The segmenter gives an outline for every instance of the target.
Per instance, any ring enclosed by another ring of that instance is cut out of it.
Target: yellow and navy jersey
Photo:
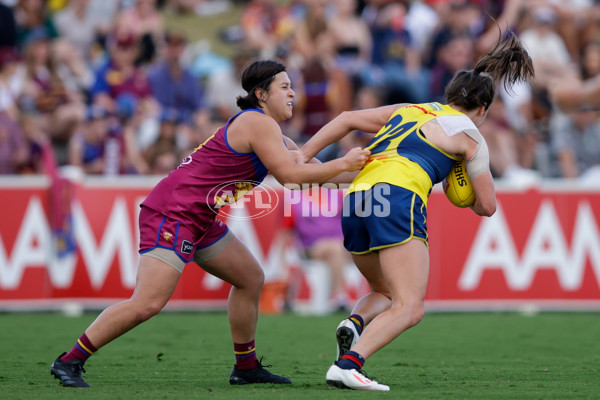
[[[365,148],[371,150],[371,154],[366,165],[352,183],[349,192],[367,190],[377,183],[388,183],[413,191],[427,204],[427,200],[433,185],[443,180],[449,173],[454,162],[460,159],[447,153],[428,140],[420,131],[421,126],[434,119],[444,116],[456,115],[466,117],[449,106],[438,103],[427,103],[425,104],[413,104],[402,107],[395,111],[387,122]]]

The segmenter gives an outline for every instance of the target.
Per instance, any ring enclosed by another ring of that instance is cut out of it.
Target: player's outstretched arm
[[[320,151],[327,146],[339,140],[353,130],[358,130],[369,133],[376,133],[385,125],[395,110],[406,104],[397,104],[364,110],[344,111],[324,126],[310,139],[306,142],[302,148],[306,161],[312,158]]]
[[[368,158],[370,151],[357,148],[352,149],[343,157],[324,163],[298,163],[288,148],[294,151],[292,143],[289,139],[282,140],[281,131],[277,123],[270,119],[258,118],[253,126],[248,128],[253,130],[252,134],[248,135],[250,146],[271,174],[282,184],[321,184],[344,172],[357,171],[363,167]]]

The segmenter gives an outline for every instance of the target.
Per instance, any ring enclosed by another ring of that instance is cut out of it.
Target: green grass
[[[231,387],[227,379],[233,363],[232,347],[225,313],[162,313],[102,349],[87,362],[85,378],[93,387],[89,389],[62,388],[49,372],[49,365],[59,353],[69,349],[74,341],[96,316],[92,313],[71,319],[58,313],[0,314],[0,398],[6,399],[317,399],[401,398],[406,399],[600,399],[600,313],[543,313],[528,317],[512,313],[428,314],[422,322],[369,359],[365,369],[372,376],[391,387],[390,393],[368,393],[328,388],[324,381],[324,374],[335,356],[334,331],[342,315],[319,317],[290,315],[260,316],[256,347],[265,364],[273,364],[272,371],[288,376],[294,381],[291,386],[259,385]]]

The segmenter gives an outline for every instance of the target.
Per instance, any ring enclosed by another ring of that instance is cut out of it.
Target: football
[[[455,162],[450,172],[446,178],[443,186],[446,196],[454,206],[463,208],[471,206],[475,200],[475,194],[465,169],[465,160]]]

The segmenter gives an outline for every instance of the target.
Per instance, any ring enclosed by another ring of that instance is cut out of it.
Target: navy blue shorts
[[[362,254],[393,246],[400,245],[414,238],[422,240],[427,244],[428,239],[426,222],[427,218],[426,206],[417,194],[404,188],[384,183],[378,183],[369,190],[350,193],[345,197],[342,220],[342,226],[345,248],[353,254]]]

